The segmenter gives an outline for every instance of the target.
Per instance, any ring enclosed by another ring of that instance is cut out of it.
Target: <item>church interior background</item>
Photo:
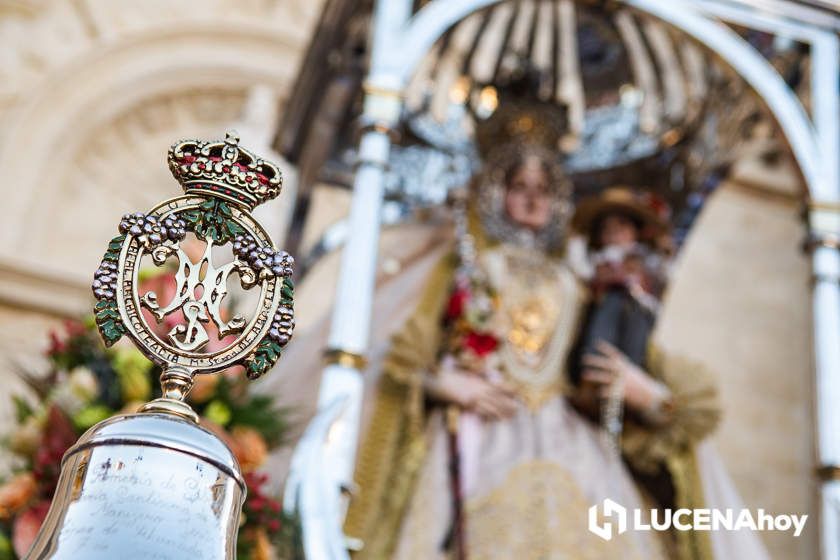
[[[419,53],[405,85],[387,82],[387,60],[377,69],[370,52],[388,40],[387,18],[445,17],[441,0],[391,3],[367,0],[57,1],[0,0],[0,159],[3,203],[0,207],[0,345],[4,394],[0,401],[0,431],[16,430],[13,394],[36,398],[18,371],[46,372],[50,333],[90,312],[90,277],[119,215],[170,196],[172,184],[163,157],[172,141],[183,137],[216,138],[234,128],[248,147],[279,164],[285,176],[283,197],[258,210],[275,241],[297,258],[296,339],[273,372],[251,390],[272,396],[289,416],[288,434],[264,464],[273,491],[280,492],[291,469],[296,484],[308,484],[291,464],[300,440],[319,436],[310,422],[324,412],[324,350],[347,350],[333,324],[335,306],[341,306],[342,250],[374,241],[361,259],[376,259],[369,281],[376,299],[358,325],[370,320],[370,364],[392,333],[377,325],[397,323],[411,311],[398,305],[402,282],[417,282],[446,246],[458,193],[480,167],[475,124],[511,103],[509,84],[525,75],[531,94],[565,109],[569,128],[558,149],[578,201],[616,184],[652,190],[669,204],[677,257],[654,336],[663,348],[705,365],[718,379],[724,416],[713,440],[746,506],[778,513],[807,513],[813,521],[798,539],[783,531],[760,534],[772,558],[840,558],[839,420],[825,410],[840,386],[840,350],[826,350],[820,344],[838,345],[840,320],[837,295],[816,299],[820,285],[840,286],[831,256],[825,278],[814,259],[822,251],[837,254],[840,211],[837,48],[840,8],[830,1],[686,0],[657,12],[656,3],[544,0],[473,2]],[[359,170],[369,167],[356,148],[367,133],[389,138],[392,144],[382,175],[381,233],[359,234],[352,214],[365,186],[358,183]],[[725,54],[729,40],[751,50],[764,74]],[[683,3],[710,27],[694,27],[670,17]],[[351,359],[366,348],[350,348],[337,365],[353,371],[365,368]],[[19,465],[11,453],[2,453],[4,475],[10,476]],[[363,428],[371,417],[361,403],[358,422]],[[372,391],[367,385],[355,398],[367,404]],[[353,446],[361,428],[350,429]],[[344,390],[336,375],[333,390]]]

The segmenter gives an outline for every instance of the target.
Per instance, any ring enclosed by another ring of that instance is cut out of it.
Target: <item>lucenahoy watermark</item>
[[[589,531],[606,540],[611,540],[613,536],[624,533],[628,528],[639,531],[665,531],[671,529],[682,531],[693,530],[697,531],[742,530],[763,531],[767,530],[788,531],[792,529],[795,538],[801,535],[807,520],[807,514],[788,514],[772,515],[761,509],[754,510],[744,509],[713,509],[709,508],[687,509],[652,509],[646,512],[638,508],[630,510],[610,499],[605,499],[599,508],[598,504],[589,507]],[[647,518],[643,517],[643,513],[647,513]]]

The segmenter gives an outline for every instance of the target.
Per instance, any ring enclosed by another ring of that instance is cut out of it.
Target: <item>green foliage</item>
[[[114,414],[114,411],[105,405],[94,404],[83,408],[72,417],[72,421],[76,429],[82,432],[99,422],[108,418]]]
[[[118,379],[120,392],[123,401],[127,402],[148,400],[152,392],[153,380],[151,373],[154,366],[140,351],[133,347],[115,349],[111,354],[111,365]]]
[[[15,555],[12,546],[10,535],[7,531],[3,530],[0,533],[0,560],[15,560]]]
[[[102,336],[106,346],[111,346],[115,343],[125,334],[126,330],[119,313],[116,300],[115,299],[99,300],[95,305],[94,310],[94,314],[99,331]]]
[[[223,244],[233,240],[238,235],[246,233],[244,229],[234,221],[230,206],[225,201],[213,198],[203,203],[197,208],[182,213],[181,217],[188,223],[188,227],[197,235],[205,239],[210,239],[219,244]]]
[[[281,297],[282,295],[281,305],[289,307],[293,306],[294,290],[294,284],[292,279],[288,277],[284,277],[281,289]]]
[[[232,423],[236,425],[246,425],[258,430],[271,448],[284,443],[284,438],[288,430],[287,411],[276,407],[272,397],[265,395],[254,395],[247,406],[231,406]]]
[[[120,317],[115,295],[114,298],[104,299],[97,302],[94,309],[94,313],[96,324],[105,342],[106,346],[111,346],[125,334],[126,330]],[[121,235],[113,238],[109,243],[108,248],[103,258],[104,261],[117,262],[126,236]]]
[[[282,352],[282,345],[269,338],[265,338],[257,347],[253,355],[248,360],[246,364],[246,373],[249,379],[255,379],[260,377],[266,373],[274,364],[280,356]]]
[[[269,536],[275,551],[275,557],[284,560],[305,560],[302,538],[302,531],[299,516],[286,514],[281,511],[275,515],[280,524],[280,529]],[[245,535],[237,540],[237,560],[252,560],[257,555],[255,543]]]
[[[213,406],[213,402],[225,403],[225,411],[228,416],[226,424],[252,427],[259,432],[270,448],[283,444],[289,428],[288,409],[277,407],[272,396],[267,395],[247,393],[247,399],[243,399],[241,395],[241,386],[238,381],[222,377],[216,389],[216,399],[208,404],[200,413],[214,421],[209,410]]]
[[[299,516],[296,514],[283,514],[283,524],[280,532],[280,536],[275,540],[275,544],[278,558],[293,560],[305,560],[302,538],[303,533]]]
[[[224,400],[218,399],[214,399],[207,404],[201,414],[216,424],[224,427],[229,425],[231,423],[232,415],[230,407]]]
[[[33,408],[30,405],[23,397],[17,395],[13,395],[12,398],[15,411],[15,416],[17,424],[21,424],[27,420],[34,412]]]
[[[109,242],[108,249],[104,256],[103,260],[115,262],[119,261],[119,257],[126,235],[121,235],[114,238]]]

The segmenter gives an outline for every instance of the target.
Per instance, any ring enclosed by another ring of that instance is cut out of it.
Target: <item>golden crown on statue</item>
[[[278,196],[282,187],[282,175],[277,166],[260,158],[247,150],[239,146],[239,137],[234,133],[228,132],[224,141],[209,142],[196,140],[183,140],[173,145],[168,152],[168,161],[171,172],[187,193],[200,193],[222,198],[251,209]]]

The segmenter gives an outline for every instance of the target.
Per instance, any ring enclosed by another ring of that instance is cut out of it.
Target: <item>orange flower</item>
[[[274,560],[276,556],[274,548],[271,544],[266,531],[264,527],[248,527],[243,532],[242,538],[251,546],[249,558],[256,560]]]
[[[35,494],[37,487],[35,479],[32,473],[26,472],[16,476],[1,486],[0,487],[0,519],[8,519],[15,513],[28,503]]]
[[[189,401],[199,404],[209,400],[214,396],[219,380],[219,375],[199,375],[195,377],[192,389],[189,394]]]
[[[258,431],[250,427],[244,426],[235,426],[231,431],[227,431],[222,427],[206,418],[201,418],[201,425],[212,432],[226,444],[239,463],[241,468],[244,473],[252,472],[264,463],[268,454],[268,447],[265,441]]]
[[[228,447],[235,458],[240,462],[240,467],[242,462],[241,458],[245,452],[243,451],[241,442],[235,438],[232,433],[220,425],[212,421],[205,417],[201,417],[201,425],[215,435]]]
[[[256,429],[250,427],[240,426],[235,426],[231,432],[231,436],[235,444],[231,449],[239,462],[243,472],[250,472],[258,468],[265,462],[268,452],[268,447],[264,439]]]
[[[254,531],[253,535],[254,541],[253,556],[254,560],[271,560],[273,557],[273,550],[268,537],[264,528],[260,527]]]

